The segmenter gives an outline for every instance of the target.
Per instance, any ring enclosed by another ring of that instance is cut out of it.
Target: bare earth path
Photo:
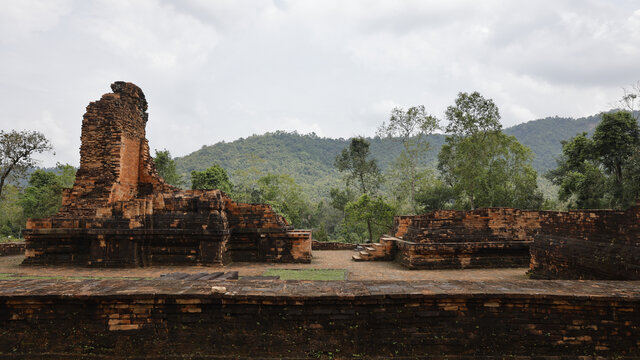
[[[71,277],[80,276],[121,278],[126,277],[157,277],[163,274],[174,272],[196,273],[201,272],[228,271],[238,271],[240,276],[247,276],[260,275],[267,269],[275,268],[282,269],[346,269],[348,273],[348,280],[475,280],[483,281],[488,280],[520,280],[527,279],[526,274],[527,268],[487,269],[449,270],[408,270],[394,262],[355,262],[351,260],[352,251],[313,251],[313,259],[311,264],[281,264],[259,263],[234,263],[224,266],[171,266],[125,269],[111,269],[57,266],[36,267],[32,266],[19,266],[25,256],[20,255],[0,257],[0,274],[14,274],[20,276],[34,276]]]

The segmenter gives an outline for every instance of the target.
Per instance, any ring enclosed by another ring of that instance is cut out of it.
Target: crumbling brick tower
[[[90,103],[84,116],[82,125],[80,165],[73,188],[64,190],[62,207],[58,214],[46,219],[29,219],[23,235],[26,241],[26,258],[22,264],[69,264],[95,266],[144,266],[160,264],[220,264],[233,261],[309,262],[311,258],[311,231],[295,231],[267,205],[238,204],[219,190],[192,190],[184,191],[167,184],[156,172],[145,135],[147,102],[141,89],[132,83],[118,82],[111,85],[113,93],[104,94],[99,101]]]

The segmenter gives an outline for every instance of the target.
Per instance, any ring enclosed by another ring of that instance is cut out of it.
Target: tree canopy
[[[224,192],[230,193],[232,190],[232,185],[225,169],[216,164],[203,171],[191,171],[191,177],[192,189],[199,189],[203,190],[210,189],[218,189]]]
[[[164,179],[166,183],[177,187],[181,187],[184,185],[184,181],[181,175],[177,173],[174,159],[172,159],[170,152],[165,149],[160,151],[156,150],[155,151],[154,161],[156,169],[159,175]]]
[[[587,133],[580,134],[562,144],[562,154],[558,159],[556,169],[549,171],[546,176],[555,184],[559,186],[558,196],[560,200],[568,202],[570,207],[581,208],[599,208],[603,207],[624,208],[633,205],[640,195],[640,136],[640,130],[637,122],[629,112],[625,111],[603,114],[601,122],[597,125],[592,138],[588,137]]]
[[[25,171],[35,166],[36,162],[32,155],[52,150],[49,140],[41,133],[36,131],[18,131],[14,130],[7,132],[0,130],[0,196],[2,195],[2,191],[7,180],[24,176]]]
[[[378,129],[377,134],[402,141],[403,149],[392,164],[390,171],[392,177],[399,180],[394,182],[393,189],[396,195],[402,194],[403,196],[396,196],[400,203],[404,203],[402,198],[406,198],[408,203],[407,213],[417,214],[421,209],[415,197],[419,187],[429,172],[420,167],[420,160],[429,149],[429,144],[425,137],[439,128],[439,120],[428,114],[423,105],[411,107],[405,111],[401,108],[394,108],[391,112],[389,123],[384,122]]]
[[[446,114],[448,122],[447,131],[450,135],[441,149],[438,158],[438,166],[444,183],[448,185],[454,198],[455,207],[466,208],[501,206],[524,208],[537,208],[542,205],[543,196],[537,189],[537,173],[531,165],[533,155],[530,149],[519,143],[515,137],[504,134],[501,130],[499,110],[492,100],[483,98],[478,92],[472,94],[460,93],[454,105],[448,107]],[[421,197],[428,199],[440,199],[438,194],[422,194]],[[433,189],[443,194],[441,186]]]
[[[346,174],[345,178],[347,185],[355,185],[362,194],[371,194],[376,192],[379,188],[381,181],[381,177],[380,170],[375,160],[370,158],[370,144],[364,137],[356,137],[351,140],[348,148],[343,149],[341,153],[335,158],[335,167],[341,172]]]

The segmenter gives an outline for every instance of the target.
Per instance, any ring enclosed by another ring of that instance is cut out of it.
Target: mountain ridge
[[[212,145],[206,145],[188,155],[175,158],[177,171],[188,179],[191,171],[202,170],[216,163],[226,169],[233,181],[238,181],[240,177],[252,174],[256,178],[267,173],[291,175],[312,198],[326,198],[331,186],[338,186],[341,181],[340,174],[333,165],[336,155],[349,144],[350,139],[318,137],[315,133],[301,134],[294,132],[276,131],[242,138],[229,142],[219,142]],[[506,134],[515,136],[521,143],[531,148],[534,154],[533,165],[540,175],[556,166],[555,158],[560,155],[562,147],[561,141],[569,139],[582,132],[592,132],[601,119],[602,113],[577,119],[557,116],[534,120],[503,129]],[[369,137],[371,154],[378,162],[383,172],[402,150],[401,142],[389,138]],[[430,148],[423,160],[423,165],[435,168],[438,153],[445,140],[445,134],[428,135]]]

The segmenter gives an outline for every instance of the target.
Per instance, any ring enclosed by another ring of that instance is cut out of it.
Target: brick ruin
[[[392,235],[383,236],[379,244],[374,244],[355,256],[355,260],[394,260],[411,269],[454,269],[461,268],[530,267],[530,275],[535,278],[548,279],[585,279],[640,280],[640,206],[635,206],[626,211],[594,210],[559,212],[555,211],[527,211],[509,208],[487,208],[468,211],[440,210],[417,216],[400,216],[395,218]]]
[[[94,266],[142,266],[184,264],[203,265],[222,264],[232,261],[291,262],[311,262],[311,231],[294,230],[282,216],[277,215],[269,205],[236,203],[220,190],[181,190],[166,183],[156,172],[145,135],[145,127],[148,119],[146,99],[141,89],[131,83],[117,82],[111,85],[112,93],[105,94],[99,101],[90,103],[83,118],[80,153],[81,159],[73,188],[64,190],[62,207],[57,215],[43,219],[29,219],[23,234],[26,241],[25,264],[68,264]]]
[[[541,212],[540,229],[531,246],[531,256],[530,273],[533,278],[544,279],[598,279],[621,280],[640,280],[640,205],[624,211],[598,210],[559,212]]]
[[[382,259],[393,259],[409,269],[449,269],[472,268],[513,267],[526,267],[529,263],[529,247],[533,240],[533,236],[540,226],[535,213],[507,208],[485,208],[472,211],[440,210],[421,215],[396,217],[394,221],[393,236],[384,236],[381,240],[386,254]],[[359,256],[366,257],[365,253]]]

